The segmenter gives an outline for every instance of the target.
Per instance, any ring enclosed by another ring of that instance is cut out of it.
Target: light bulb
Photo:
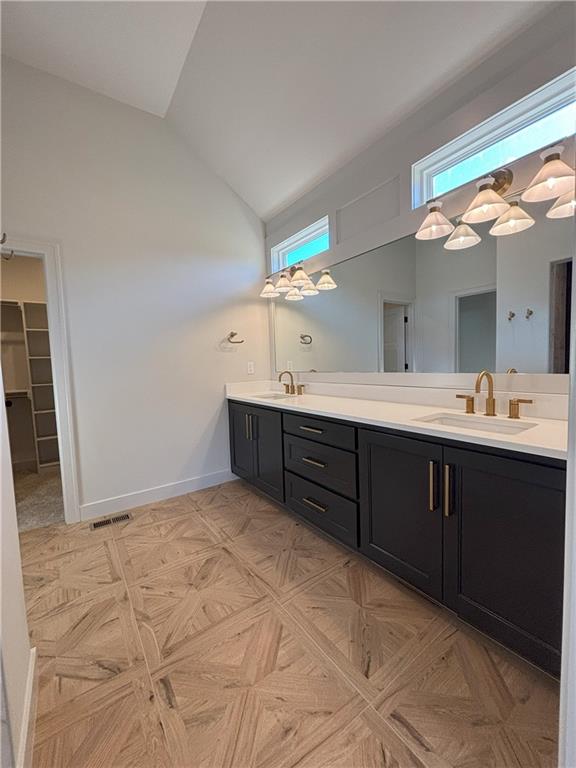
[[[453,231],[454,227],[450,221],[441,213],[442,201],[428,201],[427,205],[429,212],[416,233],[415,237],[420,240],[430,240],[445,236],[449,234]]]
[[[266,279],[265,285],[260,294],[260,298],[274,298],[279,296],[280,294],[275,288],[271,279]]]
[[[298,288],[292,288],[285,294],[285,300],[290,301],[300,301],[304,298],[301,294]]]
[[[552,199],[561,196],[574,188],[575,174],[573,169],[560,159],[564,147],[559,145],[545,150],[540,154],[543,164],[540,170],[534,177],[522,195],[521,200],[528,202],[538,202]]]
[[[531,216],[519,206],[518,200],[511,200],[509,209],[501,216],[497,220],[490,229],[490,234],[496,236],[503,236],[517,233],[533,226],[535,222]]]
[[[493,177],[487,177],[477,182],[478,192],[466,211],[462,216],[462,221],[466,223],[479,223],[497,218],[501,215],[509,208],[509,204],[493,189],[494,180]]]
[[[280,293],[286,293],[291,290],[292,287],[289,279],[287,273],[282,272],[278,281],[275,286],[275,290]]]

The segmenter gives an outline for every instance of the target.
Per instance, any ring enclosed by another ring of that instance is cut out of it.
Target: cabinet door
[[[551,672],[559,673],[562,620],[565,480],[565,471],[523,461],[452,449],[445,449],[444,459],[450,473],[448,508],[451,516],[445,518],[445,602],[463,618]]]
[[[254,452],[253,443],[250,437],[250,407],[235,403],[230,403],[229,408],[230,443],[231,461],[231,470],[238,476],[248,480],[252,480],[254,473]]]
[[[284,481],[282,435],[282,418],[281,413],[277,411],[258,408],[250,408],[251,425],[249,433],[254,445],[254,484],[270,496],[282,502],[284,501]]]
[[[442,515],[440,507],[440,471],[442,456],[442,447],[421,441],[362,430],[359,432],[361,489],[360,493],[361,549],[366,555],[400,577],[434,598],[442,599]]]

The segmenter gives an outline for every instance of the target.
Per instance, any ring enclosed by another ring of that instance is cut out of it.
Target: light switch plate
[[[254,361],[249,361],[247,364],[247,372],[250,376],[251,375],[255,374],[255,365]]]

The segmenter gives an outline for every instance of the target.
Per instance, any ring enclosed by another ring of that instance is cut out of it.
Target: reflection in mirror
[[[502,373],[513,367],[522,373],[567,373],[571,322],[571,286],[575,228],[573,219],[550,220],[544,216],[549,204],[531,205],[536,224],[528,230],[510,236],[496,237],[489,235],[491,222],[475,227],[482,241],[471,249],[445,250],[443,240],[421,241],[409,236],[330,267],[339,290],[325,292],[301,302],[275,301],[276,370],[340,372],[477,372],[484,368]]]

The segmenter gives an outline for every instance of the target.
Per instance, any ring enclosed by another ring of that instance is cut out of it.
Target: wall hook
[[[312,336],[309,334],[300,334],[300,343],[304,345],[308,345],[312,344]]]
[[[231,331],[226,338],[226,341],[231,344],[241,344],[245,342],[245,340],[243,339],[235,341],[233,339],[238,336],[238,333],[234,331]]]
[[[528,321],[530,318],[534,313],[534,312],[532,309],[528,308],[527,307],[525,317]]]
[[[0,239],[0,245],[2,245],[6,243],[7,237],[6,233],[4,231]]]
[[[511,310],[508,313],[508,318],[507,316],[508,321],[512,321],[513,319],[516,315],[516,313]]]

